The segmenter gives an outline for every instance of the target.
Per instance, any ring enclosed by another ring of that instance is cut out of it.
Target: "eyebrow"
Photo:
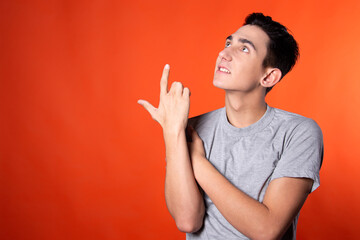
[[[252,47],[256,52],[256,48],[255,45],[250,40],[243,38],[239,38],[238,41],[244,43],[246,43],[252,46]],[[229,36],[225,39],[228,40],[232,41],[233,37],[232,35]]]

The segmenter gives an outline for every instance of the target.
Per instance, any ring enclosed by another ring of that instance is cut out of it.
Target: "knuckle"
[[[173,82],[171,88],[172,89],[177,91],[177,92],[181,90],[182,90],[183,86],[182,86],[181,82]]]
[[[184,88],[184,95],[188,97],[189,95],[190,97],[190,92],[189,88],[185,87],[187,88]]]

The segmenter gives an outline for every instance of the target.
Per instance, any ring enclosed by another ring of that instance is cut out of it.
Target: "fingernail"
[[[165,69],[170,69],[170,65],[168,64],[166,64],[165,67]]]

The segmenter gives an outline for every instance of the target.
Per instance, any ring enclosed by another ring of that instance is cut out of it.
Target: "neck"
[[[246,127],[256,122],[263,116],[266,111],[267,107],[264,95],[254,94],[251,95],[247,94],[243,94],[238,92],[232,91],[226,91],[225,98],[225,104],[227,117],[229,122],[235,127],[240,128]]]

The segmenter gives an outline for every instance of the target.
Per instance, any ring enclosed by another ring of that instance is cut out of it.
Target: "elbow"
[[[267,234],[263,235],[259,235],[251,239],[256,240],[275,240],[279,239],[279,238],[274,237],[270,235],[266,235]]]
[[[252,239],[257,240],[274,240],[281,239],[281,234],[273,229],[263,229],[265,230],[261,230],[256,233],[255,236],[252,237]]]
[[[203,224],[203,221],[199,219],[195,220],[196,219],[184,219],[180,220],[176,220],[176,225],[178,229],[182,232],[187,233],[192,233],[196,232],[200,230]]]
[[[174,220],[179,231],[186,233],[194,233],[198,231],[202,228],[204,220],[205,213],[205,209],[204,204],[202,204],[197,208],[182,208],[182,210],[178,211],[177,210],[177,214],[172,214]]]

